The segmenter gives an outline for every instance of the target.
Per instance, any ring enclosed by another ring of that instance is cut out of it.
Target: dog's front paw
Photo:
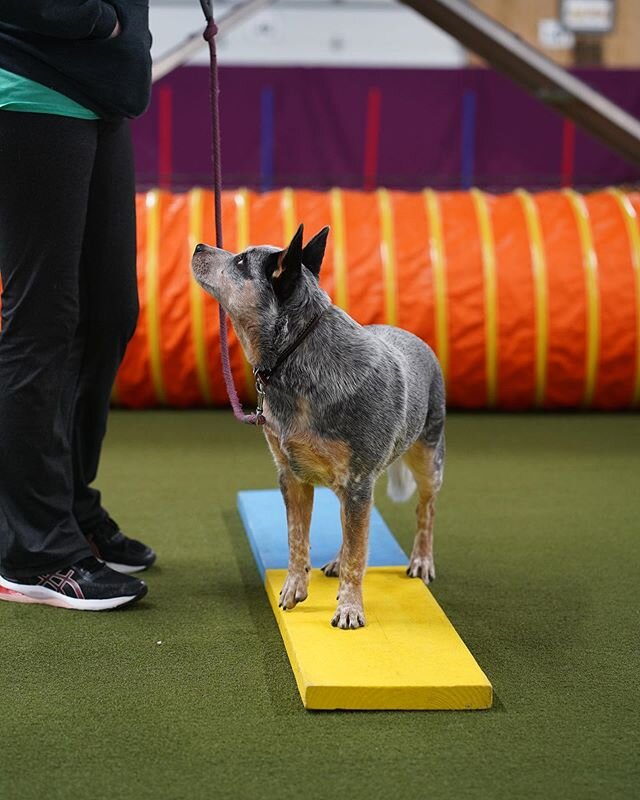
[[[305,600],[308,595],[308,577],[306,574],[302,575],[288,574],[280,593],[279,598],[279,606],[284,610],[288,610],[294,608],[299,603]]]
[[[421,578],[427,586],[436,576],[434,561],[432,557],[424,556],[420,556],[412,555],[407,571],[407,576],[414,578]]]
[[[344,603],[339,603],[335,614],[331,621],[331,626],[343,629],[356,629],[365,626],[365,620],[363,608],[359,605]]]

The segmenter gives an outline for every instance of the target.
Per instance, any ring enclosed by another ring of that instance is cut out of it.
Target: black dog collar
[[[280,354],[271,368],[265,368],[255,367],[253,371],[257,384],[258,392],[264,394],[264,389],[268,384],[272,376],[282,364],[304,341],[315,328],[329,307],[327,307],[314,317],[297,338]]]

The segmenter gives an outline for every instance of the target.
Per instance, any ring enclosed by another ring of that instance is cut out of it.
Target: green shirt
[[[51,114],[90,120],[100,118],[97,114],[64,95],[37,82],[5,70],[0,69],[0,109],[24,112]]]

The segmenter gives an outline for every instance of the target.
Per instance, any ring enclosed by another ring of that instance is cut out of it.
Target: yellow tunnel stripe
[[[430,257],[433,273],[435,330],[436,336],[436,349],[446,385],[448,375],[449,349],[448,317],[447,308],[447,285],[446,262],[440,205],[436,193],[431,189],[425,190],[424,195],[429,226],[429,237]]]
[[[498,359],[497,282],[494,240],[487,199],[483,192],[477,189],[472,189],[471,193],[477,215],[481,244],[484,280],[485,310],[485,330],[486,348],[485,352],[487,385],[487,405],[491,408],[495,407],[497,396],[497,363]]]
[[[548,349],[548,296],[547,267],[540,220],[537,206],[533,197],[527,191],[520,189],[515,192],[522,204],[528,234],[534,290],[535,320],[535,403],[538,408],[543,406],[546,393]]]
[[[193,278],[190,282],[190,295],[192,330],[192,337],[194,345],[197,378],[202,397],[207,404],[212,404],[213,398],[209,379],[205,325],[204,291]],[[189,194],[189,253],[192,253],[196,245],[204,240],[203,225],[203,207],[204,193],[202,189],[194,189]]]
[[[236,246],[237,252],[241,252],[247,249],[250,244],[250,199],[249,194],[246,188],[241,188],[235,192],[236,222],[237,237]],[[242,349],[243,370],[247,392],[250,402],[256,403],[255,379],[253,372],[252,367],[247,360]]]
[[[348,300],[346,254],[345,217],[342,191],[338,188],[333,188],[330,193],[332,234],[333,240],[333,252],[335,295],[335,302],[340,307],[347,311]]]
[[[241,252],[248,248],[250,243],[249,206],[249,200],[248,191],[245,187],[236,191],[235,196],[237,237],[236,250]]]
[[[158,299],[159,293],[159,280],[158,276],[159,266],[160,231],[160,192],[156,189],[148,192],[146,196],[147,226],[146,267],[146,287],[147,319],[150,365],[152,380],[157,401],[162,405],[166,405],[167,401],[162,372],[160,320]]]
[[[296,231],[297,227],[295,209],[295,199],[293,190],[290,188],[284,188],[282,191],[282,197],[281,201],[282,205],[283,234],[284,238],[284,247],[288,245]]]
[[[587,205],[583,197],[570,188],[562,191],[568,199],[573,209],[579,234],[585,278],[587,322],[587,345],[585,387],[583,401],[583,406],[591,407],[596,387],[599,351],[599,299],[598,276],[598,263],[594,245]]]
[[[385,322],[390,325],[397,325],[397,296],[394,230],[391,204],[388,190],[384,189],[377,190],[381,232],[381,240],[380,247],[382,263],[385,306]]]
[[[640,233],[637,214],[633,205],[625,193],[616,188],[611,187],[608,191],[617,201],[623,215],[629,240],[631,261],[635,282],[636,326],[636,358],[634,387],[631,407],[640,406]]]

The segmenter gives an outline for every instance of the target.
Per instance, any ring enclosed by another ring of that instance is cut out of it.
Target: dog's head
[[[270,246],[251,247],[238,254],[203,244],[197,244],[192,260],[192,269],[197,282],[222,305],[234,322],[240,325],[250,320],[256,320],[266,311],[285,305],[292,298],[301,282],[306,270],[317,280],[324,255],[329,228],[324,228],[303,247],[303,228],[301,224],[287,248],[281,249]]]
[[[278,321],[295,316],[311,292],[320,292],[318,278],[325,251],[329,227],[324,228],[303,247],[303,227],[301,224],[286,249],[269,246],[251,247],[238,254],[202,244],[196,246],[192,259],[192,270],[197,281],[204,290],[215,298],[230,316],[250,363],[259,363],[277,336]]]

